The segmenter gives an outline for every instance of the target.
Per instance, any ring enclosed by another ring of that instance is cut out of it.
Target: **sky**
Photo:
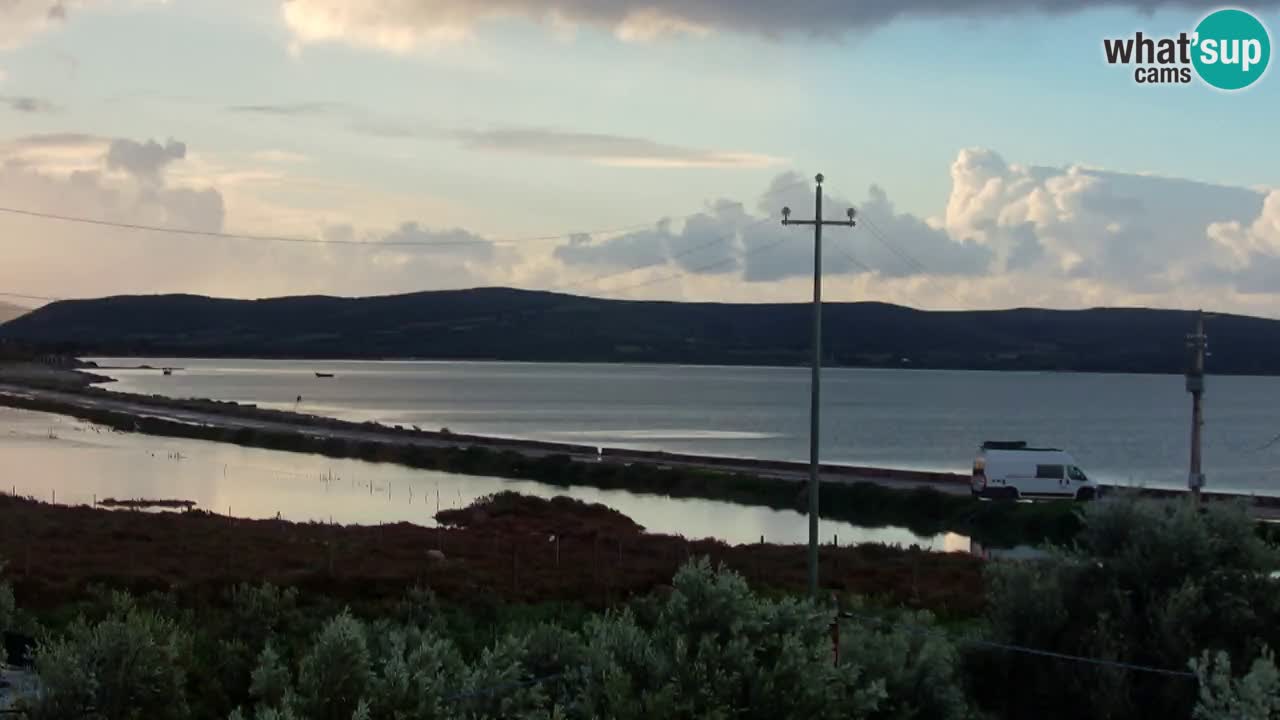
[[[1188,32],[1217,4],[1178,0],[608,0],[0,0],[0,294],[63,298],[177,292],[248,298],[302,294],[355,296],[498,285],[621,298],[749,302],[806,301],[811,293],[813,233],[779,223],[783,205],[803,219],[813,215],[815,173],[824,173],[826,216],[838,219],[856,207],[860,225],[825,230],[824,294],[828,300],[877,300],[935,309],[1128,305],[1205,309],[1280,317],[1280,151],[1274,140],[1280,109],[1280,79],[1273,70],[1246,90],[1227,93],[1202,84],[1139,85],[1131,69],[1106,64],[1102,39]],[[1277,33],[1280,0],[1243,5]],[[102,222],[196,231],[190,235],[108,226]]]

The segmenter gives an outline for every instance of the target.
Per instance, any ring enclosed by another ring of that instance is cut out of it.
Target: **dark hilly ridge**
[[[621,301],[499,288],[485,288],[363,298],[295,297],[248,301],[184,295],[116,297],[56,302],[0,326],[0,340],[66,353],[117,355],[328,358],[410,358],[792,365],[808,362],[811,315],[809,304],[733,304]],[[1193,327],[1192,312],[1128,308],[1061,311],[1033,309],[937,312],[877,303],[828,303],[824,310],[824,357],[832,365],[982,369],[1182,373],[1186,364],[1185,336]],[[1280,374],[1280,321],[1228,315],[1210,320],[1211,373]]]

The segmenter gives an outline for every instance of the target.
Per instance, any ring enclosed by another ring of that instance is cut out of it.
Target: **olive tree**
[[[30,713],[33,720],[60,720],[64,718],[85,718],[107,720],[141,719],[177,720],[188,716],[185,695],[185,670],[188,654],[187,639],[172,620],[134,606],[131,602],[120,600],[110,616],[93,624],[78,619],[63,635],[45,639],[36,647],[35,668],[41,680],[42,691]]]
[[[1206,650],[1221,653],[1240,666],[1280,639],[1280,592],[1269,574],[1280,565],[1278,551],[1259,538],[1244,506],[1220,503],[1199,510],[1186,503],[1120,498],[1092,504],[1084,514],[1084,526],[1074,545],[1056,550],[1044,561],[992,563],[988,570],[988,623],[992,638],[998,642],[1153,668],[1180,670]],[[1089,664],[993,649],[969,655],[972,683],[987,707],[1017,717],[1064,718],[1188,717],[1199,690],[1194,676],[1125,669],[1118,665]]]

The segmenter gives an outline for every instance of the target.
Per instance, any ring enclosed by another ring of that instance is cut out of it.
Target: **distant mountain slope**
[[[118,297],[52,303],[0,327],[0,339],[20,340],[74,353],[203,356],[489,359],[540,361],[608,361],[792,365],[808,362],[811,309],[807,304],[728,304],[618,301],[498,288],[363,298],[297,297],[247,301],[183,295]],[[1146,309],[1038,310],[932,312],[876,303],[830,303],[825,310],[824,350],[829,364],[983,369],[1182,372],[1186,364],[1185,335],[1193,326],[1190,312]],[[1223,315],[1211,321],[1211,372],[1280,374],[1280,321]]]
[[[0,302],[0,324],[5,323],[30,311],[30,309],[7,303]]]

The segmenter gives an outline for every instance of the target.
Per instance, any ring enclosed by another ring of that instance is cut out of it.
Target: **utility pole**
[[[816,177],[815,212],[813,220],[790,220],[790,207],[782,208],[782,225],[812,225],[814,230],[813,326],[810,425],[810,469],[808,491],[809,542],[808,547],[808,582],[810,599],[816,603],[818,594],[819,487],[820,483],[819,459],[821,343],[822,335],[822,229],[824,225],[855,227],[855,209],[847,209],[847,220],[823,220],[822,199],[824,176],[820,173]]]
[[[1201,490],[1205,483],[1205,478],[1202,471],[1201,444],[1201,433],[1203,424],[1202,401],[1205,386],[1204,373],[1207,339],[1205,332],[1203,311],[1196,311],[1196,332],[1187,336],[1190,352],[1190,365],[1186,379],[1187,390],[1192,396],[1192,413],[1190,447],[1190,462],[1188,482],[1193,504],[1198,506],[1201,499]]]

